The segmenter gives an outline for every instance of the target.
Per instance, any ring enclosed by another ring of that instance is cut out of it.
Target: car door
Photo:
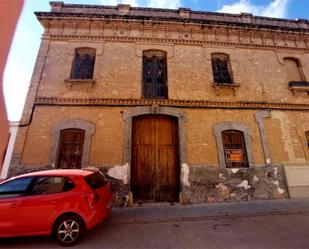
[[[26,192],[29,187],[31,182],[34,179],[31,177],[21,178],[15,179],[5,182],[0,185],[0,237],[13,236],[17,236],[20,232],[17,225],[19,217],[20,206]]]
[[[61,210],[63,205],[65,205],[65,192],[64,194],[65,177],[57,176],[41,176],[36,178],[29,191],[28,192],[28,197],[23,199],[21,204],[22,208],[20,211],[19,228],[23,235],[32,234],[49,234],[51,230],[52,223],[54,219],[57,214],[58,210]]]

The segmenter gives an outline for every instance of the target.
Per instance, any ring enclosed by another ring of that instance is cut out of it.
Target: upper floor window
[[[168,98],[167,79],[167,66],[166,53],[162,51],[144,51],[143,54],[143,98]]]
[[[286,57],[288,58],[284,58],[284,63],[285,71],[287,76],[288,82],[298,82],[305,81],[303,72],[301,66],[300,62],[298,59],[294,58]]]
[[[249,167],[248,161],[245,143],[243,131],[233,130],[226,130],[222,132],[222,139],[225,158],[226,167],[229,168]]]
[[[229,57],[227,54],[217,53],[215,53],[211,55],[212,63],[212,67],[213,73],[214,83],[221,84],[231,84],[233,83],[230,66]]]
[[[73,61],[71,75],[70,79],[92,79],[93,77],[96,50],[92,48],[79,48],[75,50],[75,56]]]

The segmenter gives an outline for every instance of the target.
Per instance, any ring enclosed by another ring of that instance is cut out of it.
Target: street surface
[[[309,249],[309,212],[292,213],[236,217],[194,217],[181,220],[160,221],[158,220],[113,223],[112,216],[93,230],[88,232],[85,237],[74,249],[84,248],[121,249],[158,248],[162,248],[166,249],[170,248],[181,249],[201,248],[240,249],[244,248],[263,249],[296,249]],[[56,248],[63,248],[47,237],[31,237],[25,238],[0,239],[0,248],[29,248],[33,249]]]

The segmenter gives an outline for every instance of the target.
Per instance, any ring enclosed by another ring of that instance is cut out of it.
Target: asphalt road
[[[296,249],[309,249],[309,213],[304,213],[278,214],[242,217],[224,218],[189,219],[182,221],[148,222],[114,223],[109,219],[97,227],[93,230],[88,232],[80,243],[72,248],[74,249],[85,248],[127,249],[152,248],[173,248],[177,249],[194,248],[201,248],[240,249],[244,248],[275,249],[287,248]],[[26,238],[0,239],[0,248],[21,248],[23,249],[63,248],[47,237],[30,237]]]

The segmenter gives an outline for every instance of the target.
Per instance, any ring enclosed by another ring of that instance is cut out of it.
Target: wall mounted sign
[[[242,149],[225,149],[225,153],[226,161],[229,162],[243,162],[243,153]]]

